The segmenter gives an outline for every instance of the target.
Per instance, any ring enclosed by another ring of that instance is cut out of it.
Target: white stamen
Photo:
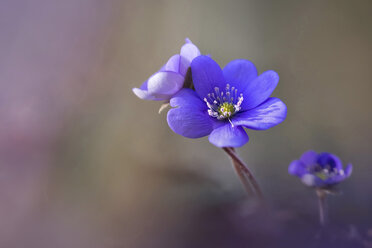
[[[228,118],[229,122],[231,123],[232,127],[234,126],[229,118],[241,109],[241,105],[244,99],[242,93],[238,98],[238,90],[234,86],[230,88],[230,84],[226,84],[225,91],[220,91],[219,87],[214,87],[214,92],[207,94],[207,98],[203,98],[208,108],[208,114],[213,117],[217,118],[218,120],[222,120]],[[223,104],[227,104],[226,106],[222,107]]]
[[[234,125],[231,121],[229,117],[228,120],[230,123],[233,128],[234,126]]]

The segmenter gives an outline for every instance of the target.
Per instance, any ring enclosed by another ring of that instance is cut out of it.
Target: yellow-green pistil
[[[316,172],[315,175],[316,176],[321,179],[324,180],[328,178],[329,176],[329,174],[322,171],[318,172]]]
[[[220,115],[221,116],[226,117],[224,118],[229,118],[231,116],[235,113],[235,109],[234,104],[228,102],[224,102],[223,104],[219,106],[218,111],[218,112]]]

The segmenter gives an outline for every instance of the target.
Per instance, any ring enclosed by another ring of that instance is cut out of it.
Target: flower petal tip
[[[350,162],[346,167],[344,171],[346,177],[348,177],[352,174],[353,168],[352,164]]]
[[[132,88],[132,92],[139,98],[145,100],[146,98],[146,93],[145,91],[138,88]]]
[[[243,128],[239,126],[235,126],[233,127],[228,123],[226,123],[226,124],[220,127],[213,130],[209,136],[209,141],[214,145],[221,148],[224,147],[241,147],[245,145],[249,140],[249,137]]]

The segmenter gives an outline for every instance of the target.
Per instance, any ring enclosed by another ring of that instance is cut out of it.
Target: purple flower
[[[133,92],[140,98],[146,100],[152,100],[157,101],[164,100],[168,100],[175,94],[183,87],[186,75],[191,62],[194,58],[200,55],[199,49],[188,39],[186,39],[186,43],[181,47],[180,54],[173,55],[168,61],[158,72],[154,74],[146,81],[142,84],[140,88],[132,88]]]
[[[301,156],[299,160],[295,160],[290,164],[288,169],[289,173],[296,176],[300,178],[304,184],[314,187],[328,187],[338,183],[342,181],[350,176],[352,172],[352,165],[348,164],[344,170],[340,159],[336,155],[329,153],[324,152],[318,154],[314,151],[311,150],[306,152]]]
[[[282,122],[286,116],[286,106],[281,100],[269,97],[277,85],[279,77],[275,71],[267,71],[258,76],[256,68],[250,61],[244,60],[236,60],[232,61],[222,70],[216,62],[207,56],[199,56],[192,61],[191,66],[192,75],[195,91],[188,89],[183,89],[170,100],[170,103],[173,108],[168,112],[167,118],[170,128],[175,132],[187,138],[198,138],[209,135],[209,141],[213,144],[219,147],[239,147],[245,144],[249,139],[243,127],[257,130],[263,130],[268,129]]]

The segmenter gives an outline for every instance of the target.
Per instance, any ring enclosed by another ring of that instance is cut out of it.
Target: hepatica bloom
[[[148,80],[144,82],[140,88],[133,88],[133,92],[140,98],[146,100],[152,100],[157,101],[164,100],[168,100],[182,88],[184,84],[188,69],[192,60],[196,57],[200,55],[199,49],[188,39],[186,39],[186,43],[182,47],[179,54],[173,55],[168,61],[158,72],[151,76]]]
[[[306,152],[301,156],[299,160],[295,160],[290,164],[288,169],[289,173],[298,177],[302,180],[303,183],[309,186],[322,188],[331,186],[336,184],[344,180],[350,176],[352,171],[352,165],[348,164],[344,170],[341,160],[335,155],[330,153],[323,152],[318,154],[314,151],[311,150]]]
[[[267,71],[258,76],[256,68],[250,61],[244,60],[235,60],[226,65],[222,70],[216,62],[207,56],[199,56],[192,61],[191,65],[192,77],[195,90],[187,89],[183,89],[170,100],[170,103],[173,108],[168,112],[167,120],[170,127],[173,131],[187,138],[198,138],[209,135],[209,141],[213,144],[219,147],[238,147],[243,145],[250,139],[243,128],[248,128],[256,130],[264,130],[272,127],[282,122],[286,116],[286,107],[284,103],[277,98],[269,97],[277,85],[279,80],[277,73],[273,71]]]

